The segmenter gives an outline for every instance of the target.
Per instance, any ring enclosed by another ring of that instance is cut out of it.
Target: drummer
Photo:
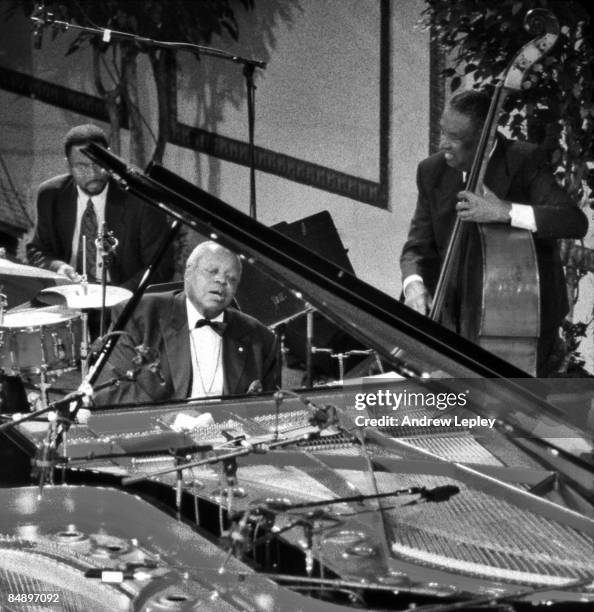
[[[82,149],[91,142],[107,148],[108,142],[104,131],[96,125],[86,124],[74,127],[65,135],[64,148],[68,172],[47,180],[40,185],[37,198],[37,221],[33,239],[26,247],[28,263],[65,275],[74,282],[79,282],[83,273],[90,283],[101,282],[104,263],[106,268],[108,283],[133,290],[161,243],[166,220],[164,214],[125,191],[100,167],[83,154]],[[117,243],[114,253],[104,259],[98,251],[95,241],[105,222],[106,231],[111,231]],[[172,253],[168,253],[155,271],[154,282],[165,282],[171,280],[173,269]],[[87,267],[83,271],[83,260]]]

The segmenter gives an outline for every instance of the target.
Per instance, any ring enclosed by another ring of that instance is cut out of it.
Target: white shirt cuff
[[[417,274],[411,274],[404,279],[402,285],[402,290],[405,296],[406,296],[406,290],[409,284],[415,281],[417,281],[423,283],[423,280],[421,276]]]
[[[535,233],[537,229],[536,224],[533,207],[529,205],[518,204],[512,203],[511,205],[510,216],[511,226],[516,228],[528,230]]]

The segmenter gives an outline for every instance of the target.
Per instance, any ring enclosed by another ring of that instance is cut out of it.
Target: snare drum
[[[59,305],[42,308],[28,309],[5,314],[3,322],[0,326],[0,370],[9,375],[51,373],[57,374],[77,368],[80,355],[81,327],[80,312],[65,309]]]

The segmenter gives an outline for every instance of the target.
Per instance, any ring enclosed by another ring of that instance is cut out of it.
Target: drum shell
[[[57,374],[77,368],[80,359],[81,323],[79,312],[56,307],[51,307],[7,313],[0,328],[0,368],[6,375],[34,375],[43,372]]]

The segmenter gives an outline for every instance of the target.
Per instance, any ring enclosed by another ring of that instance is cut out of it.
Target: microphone
[[[46,24],[47,15],[46,14],[46,10],[43,1],[42,3],[37,4],[31,17],[33,19],[35,19],[35,25],[33,31],[33,48],[37,50],[41,49],[42,45],[43,34],[43,30]]]
[[[291,394],[298,397],[298,398],[312,413],[308,420],[309,424],[320,429],[324,429],[338,423],[339,421],[336,407],[332,405],[325,405],[324,407],[320,407],[307,397],[296,394]]]
[[[258,500],[258,508],[267,510],[275,512],[283,512],[290,509],[295,505],[292,501],[287,498],[266,498],[263,500]]]
[[[314,411],[308,421],[311,425],[319,428],[320,429],[324,429],[338,423],[338,418],[336,408],[332,405],[327,405],[322,408],[320,408],[312,404],[310,404]]]
[[[114,232],[107,230],[107,226],[104,222],[97,236],[95,243],[99,256],[106,259],[111,263],[112,256],[119,244],[119,240],[114,236]]]
[[[429,489],[424,488],[419,492],[420,498],[402,505],[405,506],[416,505],[425,502],[433,502],[435,503],[447,501],[452,497],[460,492],[459,487],[454,485],[444,485]]]

